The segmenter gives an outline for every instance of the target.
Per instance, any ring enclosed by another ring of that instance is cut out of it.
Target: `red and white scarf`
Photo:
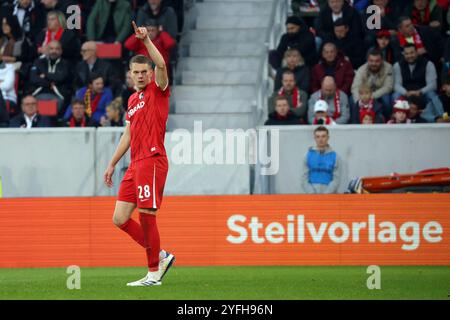
[[[373,99],[370,100],[366,103],[362,102],[364,101],[359,100],[358,103],[360,109],[368,109],[372,110],[373,108]]]
[[[335,92],[334,103],[334,112],[332,116],[332,117],[334,120],[338,119],[341,115],[340,96],[340,92],[337,88]],[[327,101],[323,97],[321,92],[319,99],[320,99]]]
[[[77,123],[74,117],[72,116],[69,123],[69,127],[77,127]],[[82,119],[79,127],[86,127],[86,119],[84,116]]]
[[[420,36],[416,29],[415,31],[414,29],[414,35],[412,36],[414,45],[415,45],[417,49],[424,48],[424,45]],[[410,42],[407,41],[407,39],[402,33],[398,32],[397,36],[401,47],[403,47]]]
[[[301,106],[299,105],[300,101],[300,90],[296,87],[295,86],[292,92],[292,102],[293,108],[297,108]],[[285,91],[283,87],[278,91],[278,96],[285,96]]]
[[[52,32],[48,29],[47,29],[44,42],[43,41],[42,47],[44,47],[52,41],[55,40],[60,41],[61,38],[64,31],[64,29],[60,27],[56,32]]]

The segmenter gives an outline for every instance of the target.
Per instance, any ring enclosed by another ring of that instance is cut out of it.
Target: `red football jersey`
[[[169,101],[170,91],[167,85],[164,91],[157,86],[154,80],[148,84],[144,90],[133,93],[128,100],[128,107],[126,116],[126,120],[130,125],[131,143],[130,141],[131,155],[131,161],[135,161],[156,155],[166,155],[164,141],[169,110]]]

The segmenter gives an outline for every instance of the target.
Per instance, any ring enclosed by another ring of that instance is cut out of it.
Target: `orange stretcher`
[[[376,193],[395,192],[395,190],[405,190],[405,192],[414,192],[414,189],[423,191],[429,188],[430,192],[434,192],[432,188],[440,187],[443,191],[441,192],[450,192],[450,188],[444,188],[446,187],[450,187],[450,168],[438,168],[434,169],[425,170],[412,174],[400,174],[394,173],[388,176],[366,177],[361,179],[361,187],[360,189],[361,193]]]

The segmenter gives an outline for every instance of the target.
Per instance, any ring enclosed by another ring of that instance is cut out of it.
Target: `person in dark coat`
[[[38,112],[37,99],[31,95],[23,97],[21,105],[22,107],[22,113],[18,115],[11,119],[9,124],[10,128],[26,128],[28,129],[38,127],[51,127],[51,122],[49,118],[41,115]]]
[[[308,67],[304,64],[304,60],[297,48],[291,48],[286,51],[284,57],[285,63],[286,61],[286,66],[282,67],[277,70],[274,85],[274,90],[277,91],[282,87],[282,76],[285,71],[288,70],[292,71],[294,73],[297,87],[305,92],[309,92],[309,85],[310,71]]]
[[[309,29],[303,19],[295,16],[287,17],[286,24],[287,32],[283,34],[277,47],[276,50],[272,50],[269,54],[269,62],[274,69],[277,69],[281,67],[281,63],[285,52],[288,48],[297,48],[303,57],[306,65],[311,67],[317,62],[318,58],[316,49],[315,38],[313,34]]]
[[[275,98],[275,111],[269,114],[269,119],[265,123],[265,125],[299,125],[300,123],[299,119],[290,110],[289,104],[287,98],[283,96],[279,96]]]

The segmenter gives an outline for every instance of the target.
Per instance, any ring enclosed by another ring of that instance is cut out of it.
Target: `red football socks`
[[[135,220],[131,219],[130,219],[122,225],[121,224],[120,229],[124,231],[130,235],[133,240],[134,240],[140,245],[145,248],[144,241],[144,234],[141,225],[138,224]]]
[[[140,213],[140,218],[141,226],[143,231],[144,243],[144,247],[146,251],[149,271],[158,271],[159,262],[160,242],[160,238],[159,233],[156,222],[156,216],[152,214]]]

